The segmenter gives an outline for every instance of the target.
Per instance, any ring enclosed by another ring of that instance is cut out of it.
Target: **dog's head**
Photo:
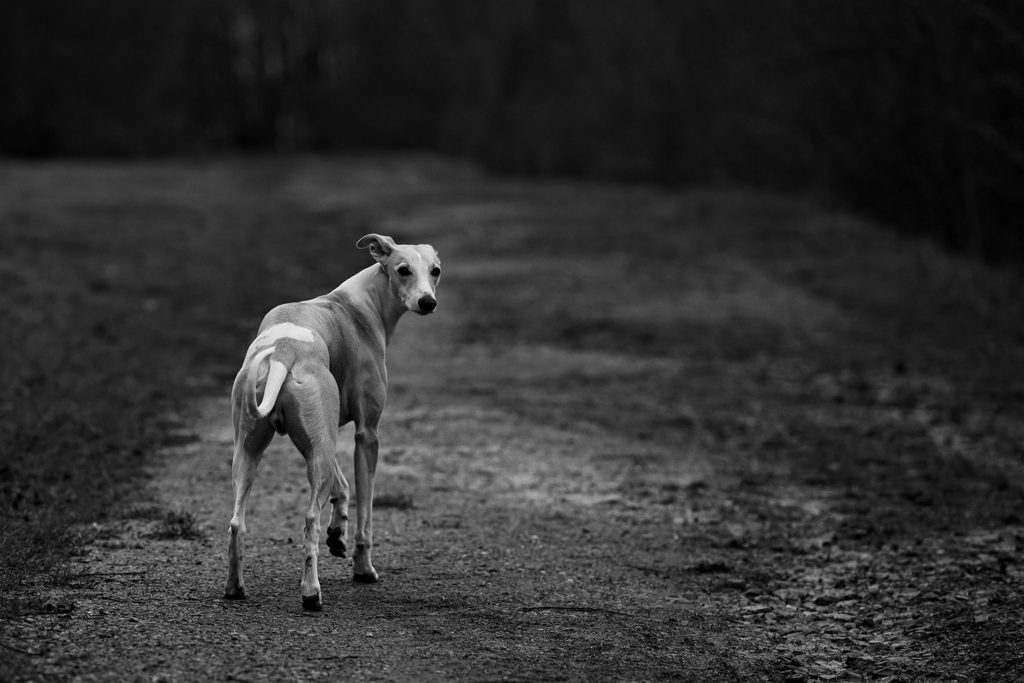
[[[435,249],[429,245],[398,245],[390,237],[377,234],[368,234],[357,240],[356,247],[369,249],[371,255],[380,265],[388,277],[392,291],[408,310],[421,315],[432,313],[437,305],[435,291],[441,274],[439,257]]]

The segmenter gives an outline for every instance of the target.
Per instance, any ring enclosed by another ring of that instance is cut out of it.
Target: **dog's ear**
[[[360,238],[356,244],[357,249],[368,248],[372,257],[378,262],[383,263],[397,246],[391,237],[372,233]]]

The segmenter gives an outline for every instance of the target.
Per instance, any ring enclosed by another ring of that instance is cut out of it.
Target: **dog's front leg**
[[[372,506],[374,479],[378,458],[378,443],[376,423],[372,426],[366,425],[361,429],[357,428],[355,436],[354,463],[357,511],[357,520],[356,524],[353,581],[365,583],[374,583],[378,581],[378,575],[371,562],[372,537]]]

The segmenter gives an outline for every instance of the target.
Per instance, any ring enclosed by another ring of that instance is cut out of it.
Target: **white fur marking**
[[[261,346],[274,343],[281,338],[287,338],[305,342],[313,342],[314,338],[312,330],[289,322],[285,322],[273,326],[259,334],[254,343],[257,346]]]

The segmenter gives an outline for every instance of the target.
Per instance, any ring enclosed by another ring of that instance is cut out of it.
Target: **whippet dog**
[[[242,599],[246,594],[241,567],[246,505],[258,464],[275,431],[289,436],[306,461],[311,496],[306,510],[303,544],[304,566],[301,584],[302,607],[315,611],[323,609],[317,566],[321,510],[329,500],[333,507],[325,541],[331,555],[345,558],[350,493],[334,453],[339,427],[351,421],[355,424],[354,467],[356,502],[356,519],[353,581],[375,583],[379,577],[371,562],[373,485],[378,456],[378,424],[385,404],[387,383],[385,353],[399,318],[408,310],[425,316],[435,310],[440,264],[437,252],[430,245],[398,245],[388,236],[369,234],[357,240],[356,247],[368,249],[376,263],[349,278],[334,290],[311,300],[280,305],[266,314],[232,386],[232,417],[234,429],[233,479],[234,507],[229,527],[228,566],[225,599]]]

